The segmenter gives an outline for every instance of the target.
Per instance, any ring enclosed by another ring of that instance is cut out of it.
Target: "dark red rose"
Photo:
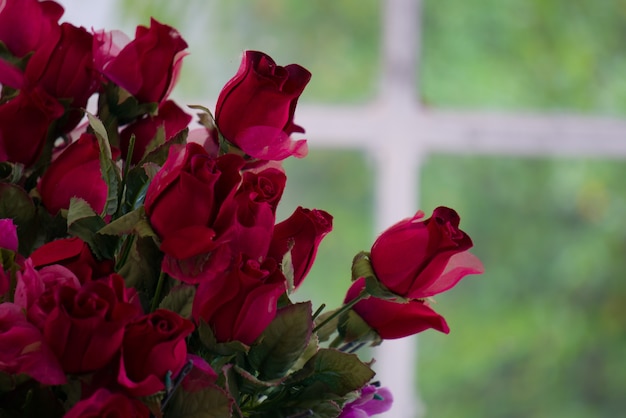
[[[218,158],[211,158],[199,144],[189,143],[185,146],[172,145],[168,158],[149,186],[146,194],[145,208],[151,224],[161,240],[161,250],[166,254],[163,265],[164,270],[169,274],[181,280],[194,283],[218,273],[230,263],[230,256],[222,238],[226,232],[223,228],[231,228],[228,222],[219,219],[231,219],[234,215],[225,209],[233,206],[225,203],[233,199],[241,179],[240,170],[244,163],[243,159],[236,155],[228,154]]]
[[[67,23],[62,23],[60,37],[47,40],[35,52],[28,62],[25,72],[26,83],[30,86],[40,85],[48,94],[58,99],[65,99],[68,106],[67,119],[62,127],[57,127],[63,132],[68,132],[76,126],[82,117],[82,108],[86,107],[88,99],[97,91],[100,83],[100,73],[95,70],[92,50],[93,36],[83,28],[79,28]]]
[[[68,209],[72,197],[78,197],[84,199],[96,213],[101,213],[105,207],[108,191],[107,185],[102,177],[100,165],[100,151],[97,139],[94,135],[85,133],[75,142],[71,144],[53,161],[40,180],[38,188],[43,203],[47,210],[53,215],[62,209]]]
[[[126,325],[139,314],[137,307],[128,302],[128,293],[124,286],[124,278],[113,273],[109,278],[85,283],[80,289],[64,286],[57,288],[55,295],[56,306],[52,308],[44,323],[44,338],[59,360],[65,372],[74,374],[92,372],[104,367],[120,350]]]
[[[119,393],[112,393],[106,389],[100,388],[89,397],[78,402],[64,415],[64,418],[99,418],[103,417],[112,418],[148,418],[150,415],[150,411],[143,403],[136,399],[130,398],[123,394]]]
[[[231,271],[199,285],[193,304],[192,315],[198,322],[201,318],[211,327],[217,340],[221,342],[236,340],[246,344],[252,344],[276,316],[278,298],[285,292],[285,279],[274,260],[266,259],[263,263],[240,256],[237,261],[233,263]]]
[[[48,130],[53,121],[63,115],[65,109],[58,101],[39,88],[23,90],[14,98],[0,105],[0,162],[7,161],[21,163],[28,167],[35,163],[39,157],[46,141]]]
[[[401,338],[421,332],[427,329],[432,328],[447,334],[449,329],[445,319],[429,307],[426,302],[419,300],[412,300],[407,303],[397,303],[393,301],[370,297],[356,303],[352,309],[373,329],[377,332],[382,339],[394,339]],[[360,278],[352,284],[345,298],[344,303],[348,303],[357,297],[365,287],[365,278]]]
[[[243,182],[241,186],[241,193],[249,193],[251,200],[257,202],[267,202],[271,207],[274,213],[283,193],[286,183],[287,178],[283,170],[276,167],[270,167],[258,172],[246,171],[243,175]]]
[[[0,2],[0,42],[3,42],[14,56],[21,57],[37,49],[45,42],[58,36],[59,28],[58,22],[64,11],[62,6],[53,1],[25,0],[12,0]]]
[[[74,273],[81,283],[94,279],[107,276],[114,272],[114,260],[106,260],[98,261],[93,255],[89,247],[84,241],[77,237],[72,237],[49,242],[36,249],[30,256],[34,266],[38,268],[45,266],[56,264],[64,266]]]
[[[57,385],[66,383],[66,377],[57,359],[44,341],[40,330],[34,325],[28,322],[21,307],[12,303],[5,302],[0,304],[0,371],[13,375],[23,373],[46,385]]]
[[[136,30],[135,39],[124,45],[116,45],[114,38],[119,33],[96,33],[94,40],[94,54],[96,65],[105,76],[114,83],[132,94],[139,102],[160,102],[166,99],[176,82],[178,77],[187,45],[177,30],[152,19],[150,27],[138,26]]]
[[[185,339],[194,329],[192,322],[171,311],[163,309],[157,309],[156,311],[136,319],[127,325],[124,335],[118,383],[124,387],[132,396],[148,396],[165,389],[164,381],[167,373],[171,372],[174,378],[184,365],[187,357],[187,347]]]
[[[149,144],[154,139],[159,128],[163,127],[166,141],[171,139],[187,127],[192,118],[189,114],[186,113],[172,101],[167,100],[159,107],[157,115],[153,116],[148,115],[132,123],[123,129],[120,134],[122,156],[126,158],[128,152],[130,137],[135,134],[135,142],[131,162],[136,165],[144,155]]]
[[[294,274],[294,286],[299,287],[311,268],[315,259],[318,247],[321,241],[332,229],[332,216],[325,211],[314,209],[312,210],[298,207],[290,217],[275,226],[270,249],[268,255],[281,263],[286,253],[290,250]]]
[[[482,263],[467,251],[473,245],[469,236],[458,228],[460,218],[454,210],[446,207],[439,207],[433,211],[432,217],[426,220],[421,220],[424,215],[420,210],[413,218],[406,219],[389,228],[378,237],[371,249],[371,260],[373,269],[380,282],[396,294],[413,299],[425,298],[442,292],[451,288],[466,275],[483,273]]]
[[[245,51],[238,73],[222,89],[217,101],[215,114],[217,127],[225,138],[251,156],[263,160],[281,160],[289,156],[303,157],[307,154],[306,140],[291,141],[289,137],[293,132],[305,132],[302,128],[294,124],[293,119],[298,99],[311,77],[310,72],[298,65],[279,66],[266,54],[255,51]]]

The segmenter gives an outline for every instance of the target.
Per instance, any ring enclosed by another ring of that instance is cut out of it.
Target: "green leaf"
[[[123,247],[128,246],[125,252],[124,259],[117,272],[124,277],[127,285],[134,288],[138,291],[140,299],[144,308],[149,307],[154,294],[161,269],[161,262],[162,254],[159,250],[153,239],[131,236],[126,239]]]
[[[30,196],[19,186],[12,184],[4,183],[0,183],[0,218],[11,218],[17,227],[19,250],[21,254],[29,254],[31,248],[37,240],[39,224],[36,215],[36,208]]]
[[[168,418],[227,418],[232,416],[232,407],[234,402],[225,391],[216,386],[212,385],[208,387],[194,392],[187,392],[183,390],[178,390],[168,405],[165,416]]]
[[[196,292],[196,286],[183,284],[171,289],[169,293],[164,297],[159,306],[161,308],[170,310],[177,313],[183,317],[188,319],[191,318],[193,300]]]
[[[386,300],[392,300],[397,303],[408,303],[410,300],[394,293],[388,289],[378,280],[376,276],[365,276],[365,282],[366,286],[365,287],[367,293],[373,297],[374,297]]]
[[[333,349],[320,349],[314,357],[309,360],[303,369],[312,371],[309,377],[299,383],[305,387],[300,396],[303,399],[332,399],[333,395],[342,397],[351,392],[359,389],[365,385],[372,379],[375,374],[371,368],[364,363],[354,354],[349,354]]]
[[[246,353],[249,351],[249,347],[238,341],[234,341],[223,343],[218,343],[211,328],[205,321],[201,319],[198,325],[199,336],[202,343],[209,352],[214,355],[231,358],[240,353]]]
[[[264,381],[255,376],[249,372],[234,364],[233,370],[241,377],[238,387],[241,394],[258,394],[268,389],[280,386],[284,380],[284,378]]]
[[[106,224],[102,218],[96,215],[87,202],[82,199],[76,198],[71,198],[67,215],[68,225],[68,231],[71,235],[79,237],[89,245],[96,258],[101,259],[113,259],[115,255],[115,251],[117,244],[117,237],[108,235],[97,234]]]
[[[373,330],[354,310],[349,310],[340,315],[339,323],[337,327],[339,334],[343,339],[343,341],[347,343],[352,342],[364,342],[362,343],[372,342],[371,346],[379,345],[382,341],[382,340],[375,330]]]
[[[275,318],[264,331],[259,338],[258,343],[251,346],[248,359],[253,368],[258,371],[260,379],[265,380],[275,379],[284,376],[307,348],[313,327],[311,302],[292,304],[279,310]]]
[[[102,122],[95,116],[87,112],[87,116],[91,127],[93,130],[98,141],[100,152],[100,166],[102,177],[107,186],[107,198],[105,206],[101,215],[112,215],[117,211],[118,197],[121,179],[121,175],[118,167],[112,159],[112,154],[106,128]]]
[[[142,206],[137,209],[124,215],[108,224],[96,232],[105,235],[115,235],[120,236],[128,234],[135,234],[141,237],[146,237],[157,238],[156,234],[149,223],[145,213],[145,208]]]

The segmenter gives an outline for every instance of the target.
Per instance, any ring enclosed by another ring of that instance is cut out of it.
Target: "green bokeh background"
[[[476,253],[486,265],[485,275],[467,278],[449,293],[437,297],[435,308],[446,317],[452,330],[448,336],[429,331],[420,336],[419,389],[427,407],[427,418],[469,418],[620,417],[626,409],[626,161],[585,158],[521,158],[490,156],[432,155],[427,158],[420,174],[419,206],[428,213],[437,205],[448,205],[460,211],[463,229],[474,238]],[[626,108],[626,0],[424,0],[423,4],[422,59],[419,73],[420,100],[429,107],[560,113],[564,112],[624,116]],[[190,53],[175,97],[213,100],[221,87],[237,69],[241,50],[258,48],[272,55],[280,65],[296,62],[310,69],[314,76],[301,101],[319,103],[361,103],[375,97],[380,66],[381,0],[256,0],[211,1],[119,0],[122,25],[146,24],[148,15],[178,27],[190,44]],[[306,160],[287,160],[288,188],[280,214],[285,217],[298,205],[326,209],[335,216],[335,229],[321,245],[318,261],[300,292],[303,298],[339,304],[348,285],[350,257],[373,242],[374,173],[368,155],[359,151],[315,149],[315,138],[309,138],[312,149]]]

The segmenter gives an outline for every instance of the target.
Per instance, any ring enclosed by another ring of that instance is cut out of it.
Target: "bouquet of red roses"
[[[221,90],[214,112],[196,105],[200,123],[192,130],[191,115],[169,98],[188,46],[176,30],[152,19],[150,27],[138,26],[134,40],[117,31],[92,31],[59,21],[64,9],[54,1],[8,0],[0,3],[0,358],[0,416],[5,417],[361,417],[383,412],[390,407],[391,395],[375,381],[373,369],[355,354],[359,348],[433,328],[448,333],[446,321],[428,306],[428,298],[453,286],[466,275],[483,271],[479,260],[468,252],[473,242],[459,227],[459,217],[453,209],[438,207],[427,220],[422,211],[385,231],[368,251],[354,256],[351,284],[342,307],[326,312],[308,302],[293,303],[289,298],[309,273],[321,240],[332,228],[332,216],[323,210],[299,208],[285,220],[276,220],[276,212],[287,178],[280,162],[289,156],[302,157],[307,153],[306,141],[292,139],[291,134],[305,131],[293,122],[296,104],[311,75],[300,65],[279,66],[263,52],[245,51],[239,71]],[[97,99],[94,112],[87,111],[90,98]]]

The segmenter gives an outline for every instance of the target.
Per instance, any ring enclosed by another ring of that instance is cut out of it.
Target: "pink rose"
[[[473,245],[469,236],[458,228],[460,218],[454,210],[446,207],[439,207],[434,210],[432,217],[422,221],[424,214],[420,211],[412,218],[403,220],[388,229],[379,236],[371,248],[371,261],[373,269],[381,283],[398,295],[414,299],[425,298],[448,290],[466,275],[483,273],[483,267],[480,261],[467,251]]]
[[[285,279],[274,260],[268,258],[262,263],[240,256],[232,266],[232,270],[209,281],[200,284],[194,299],[192,315],[198,322],[201,318],[211,326],[216,338],[220,342],[236,340],[246,344],[253,343],[274,318],[276,314],[278,298],[285,292]]]
[[[4,43],[14,56],[21,57],[39,48],[40,45],[50,39],[58,38],[59,28],[58,21],[64,12],[63,7],[54,1],[24,0],[3,1],[0,5],[0,42]]]
[[[0,105],[0,162],[7,161],[21,163],[28,168],[36,162],[40,155],[47,138],[48,130],[53,121],[62,116],[64,112],[63,106],[55,99],[40,88],[23,90],[14,98]]]
[[[167,373],[171,372],[175,377],[186,362],[187,350],[185,339],[195,328],[190,321],[171,311],[163,309],[158,309],[152,313],[138,318],[127,325],[124,335],[118,383],[124,387],[132,396],[148,396],[165,389],[164,381]]]
[[[255,51],[245,51],[238,73],[225,85],[218,97],[215,114],[217,127],[224,137],[252,157],[263,160],[281,160],[290,156],[302,157],[307,154],[306,140],[291,141],[289,137],[293,132],[305,132],[302,128],[292,123],[298,99],[311,77],[310,72],[298,65],[279,66],[266,54]]]
[[[17,229],[13,222],[13,220],[9,218],[10,219],[0,219],[0,248],[7,249],[14,252],[18,252],[18,242]]]
[[[150,415],[150,411],[143,403],[136,399],[130,398],[123,394],[117,393],[112,393],[106,389],[101,388],[92,394],[89,398],[81,400],[74,405],[64,416],[64,418],[99,418],[103,417],[134,418],[148,418]]]
[[[18,374],[23,373],[46,385],[56,385],[66,383],[66,378],[57,359],[44,341],[41,332],[32,324],[28,322],[20,306],[6,302],[0,304],[0,371],[10,374]]]
[[[172,145],[168,158],[162,168],[153,179],[147,190],[145,202],[145,209],[152,226],[162,241],[161,249],[165,254],[163,265],[164,271],[178,279],[194,283],[220,273],[230,264],[230,254],[223,237],[234,214],[225,208],[233,208],[227,202],[233,199],[241,179],[240,170],[244,163],[241,157],[230,154],[217,158],[211,158],[201,146],[195,143],[190,143],[185,146]]]
[[[396,339],[419,333],[427,329],[432,328],[444,333],[449,333],[449,328],[444,318],[429,307],[426,302],[419,300],[412,300],[407,303],[398,303],[397,302],[370,297],[360,301],[352,308],[371,328],[375,330],[382,339]],[[357,297],[365,287],[365,278],[360,278],[352,284],[345,298],[344,303],[348,303]]]
[[[97,68],[112,82],[128,91],[140,102],[160,102],[166,99],[176,82],[182,65],[182,60],[186,53],[187,44],[176,29],[152,19],[150,27],[138,26],[136,30],[135,39],[124,45],[115,45],[120,38],[118,33],[96,33],[94,39],[94,56]]]
[[[47,210],[53,215],[62,209],[68,209],[72,197],[78,197],[84,199],[96,213],[102,213],[107,199],[108,189],[102,177],[100,166],[100,152],[97,139],[94,135],[85,133],[75,142],[71,144],[54,160],[41,178],[38,187],[42,201]]]
[[[114,272],[114,260],[96,260],[89,247],[84,241],[77,237],[70,237],[72,238],[59,239],[49,242],[36,249],[30,256],[34,266],[37,268],[50,265],[61,265],[73,272],[81,283],[109,275]]]
[[[379,388],[373,385],[368,385],[362,389],[359,398],[346,404],[338,418],[365,418],[380,414],[389,410],[390,410],[393,402],[393,397],[390,391],[386,388]]]
[[[291,261],[293,265],[294,277],[294,284],[296,288],[301,284],[311,268],[315,259],[318,247],[321,241],[332,228],[332,216],[324,211],[315,209],[311,210],[298,207],[290,217],[275,226],[268,256],[282,262],[286,253],[291,249]]]
[[[113,273],[109,278],[85,283],[80,289],[64,286],[57,288],[55,294],[56,305],[52,308],[44,324],[44,339],[59,359],[65,372],[74,374],[92,372],[105,366],[121,348],[125,326],[139,314],[136,306],[128,302],[128,293],[124,286],[124,278]]]
[[[186,113],[172,101],[168,100],[161,104],[156,115],[152,116],[148,115],[143,118],[136,121],[125,127],[120,134],[122,156],[126,158],[128,151],[131,136],[135,134],[135,142],[131,162],[136,165],[144,155],[149,144],[154,139],[159,128],[163,127],[166,141],[173,138],[187,127],[192,118],[189,114]]]

